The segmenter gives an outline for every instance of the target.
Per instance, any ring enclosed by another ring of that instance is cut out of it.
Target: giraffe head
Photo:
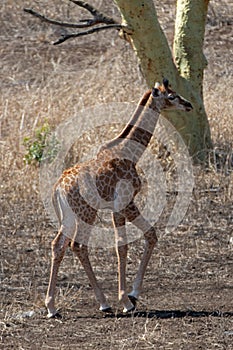
[[[163,79],[163,84],[156,83],[154,88],[152,90],[152,99],[153,97],[152,105],[152,109],[154,105],[154,107],[160,110],[172,110],[170,109],[176,110],[191,111],[193,108],[190,102],[185,99],[174,91],[170,89],[169,85],[169,81],[167,79]]]

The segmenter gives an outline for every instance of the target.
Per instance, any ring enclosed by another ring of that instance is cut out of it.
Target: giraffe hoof
[[[138,299],[135,297],[131,295],[128,295],[128,297],[131,302],[134,306],[134,310],[135,309]],[[132,311],[131,309],[130,311]]]
[[[56,313],[49,313],[47,314],[47,318],[52,319],[52,318],[57,319],[63,318],[62,317],[62,315],[58,312],[54,312]]]
[[[132,305],[130,307],[128,304],[128,307],[124,307],[123,312],[124,314],[129,313],[135,311],[136,308],[137,298],[131,295],[128,295],[129,302],[131,303],[128,303]]]
[[[113,313],[113,311],[111,307],[106,307],[108,308],[101,308],[100,311],[102,311],[104,313]]]
[[[133,305],[130,309],[124,308],[123,310],[123,314],[126,314],[134,311],[135,310],[135,306]]]

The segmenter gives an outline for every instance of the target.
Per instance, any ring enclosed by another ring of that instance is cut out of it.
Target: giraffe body
[[[143,279],[148,263],[157,240],[155,229],[143,218],[134,202],[135,197],[141,190],[141,181],[136,169],[136,165],[146,148],[151,138],[161,110],[174,108],[188,111],[192,109],[191,104],[168,88],[168,82],[164,81],[162,86],[158,85],[151,91],[145,93],[130,121],[119,135],[114,139],[102,146],[95,159],[77,165],[64,171],[54,187],[53,198],[53,204],[60,223],[60,228],[58,234],[52,243],[52,262],[50,278],[45,304],[48,310],[48,316],[52,317],[56,315],[54,303],[55,288],[58,270],[66,249],[70,242],[72,251],[78,256],[88,276],[101,310],[105,311],[111,309],[97,281],[88,257],[88,242],[91,232],[91,227],[93,226],[99,209],[112,209],[112,219],[115,233],[116,249],[118,258],[119,292],[119,299],[123,305],[123,311],[127,312],[134,309],[136,300],[141,292]],[[128,295],[126,289],[126,280],[127,236],[125,226],[126,220],[130,221],[144,233],[145,241],[145,248],[133,286],[132,292]]]

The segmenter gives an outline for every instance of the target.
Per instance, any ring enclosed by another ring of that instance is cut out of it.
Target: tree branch
[[[102,26],[97,27],[84,31],[81,32],[68,34],[64,35],[52,44],[54,45],[58,45],[64,42],[69,39],[87,35],[92,34],[96,32],[99,32],[108,29],[114,29],[112,28],[118,29],[118,30],[123,28],[123,26],[119,24],[112,24],[108,25]]]
[[[91,19],[85,20],[86,23],[82,22],[84,21],[78,21],[83,23],[72,23],[55,20],[54,20],[43,15],[37,12],[32,9],[28,8],[24,8],[24,11],[40,19],[41,21],[46,22],[51,24],[60,26],[64,27],[77,28],[82,28],[89,27],[96,24],[96,23],[95,19]]]
[[[77,0],[68,0],[79,6],[85,9],[90,12],[95,19],[100,21],[97,23],[113,24],[117,24],[117,22],[112,18],[101,12],[90,4],[86,2]]]
[[[24,8],[24,11],[40,19],[41,21],[49,23],[53,25],[70,28],[86,28],[98,25],[99,24],[104,24],[106,25],[93,28],[89,30],[64,35],[52,44],[56,45],[60,44],[69,39],[87,35],[91,34],[108,29],[113,29],[113,28],[118,30],[123,29],[123,26],[118,23],[112,18],[101,12],[97,9],[88,3],[84,1],[74,0],[68,0],[73,3],[87,10],[94,17],[92,18],[79,20],[77,23],[72,23],[55,20],[47,17],[37,12],[30,8]]]

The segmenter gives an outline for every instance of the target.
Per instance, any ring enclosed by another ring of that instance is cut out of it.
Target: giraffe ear
[[[155,97],[159,96],[159,94],[160,90],[158,88],[154,87],[152,89],[152,96]]]

